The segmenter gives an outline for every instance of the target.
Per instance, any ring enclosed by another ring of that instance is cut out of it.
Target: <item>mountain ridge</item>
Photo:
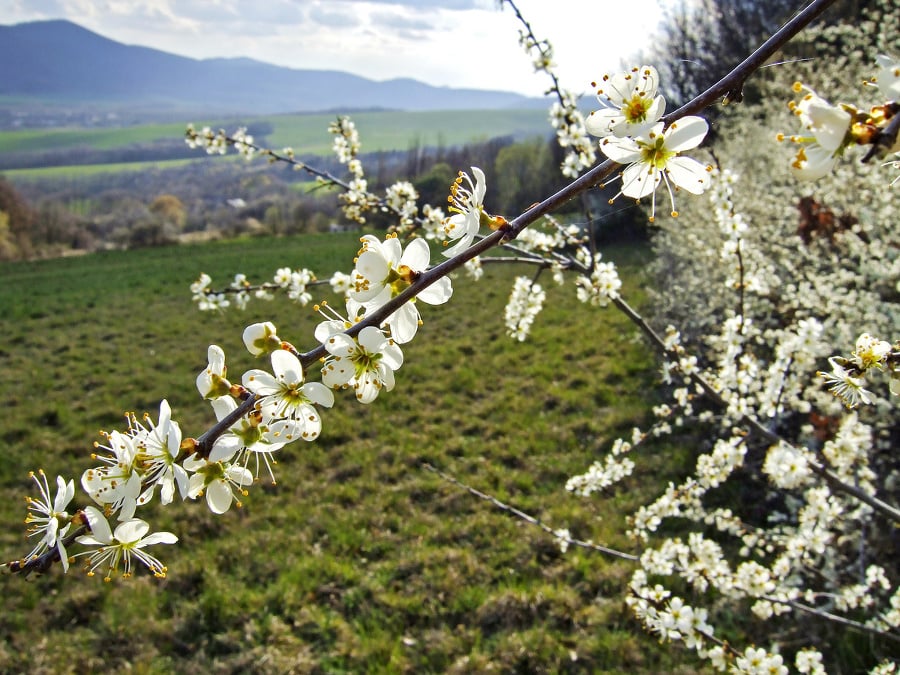
[[[533,105],[535,100],[512,92],[438,87],[407,77],[376,81],[342,71],[288,68],[244,57],[224,57],[195,59],[144,46],[128,45],[112,40],[68,20],[56,19],[0,26],[0,96],[83,106],[92,104],[110,107],[190,110],[228,114],[267,114],[380,108],[417,111],[430,110],[495,109]]]

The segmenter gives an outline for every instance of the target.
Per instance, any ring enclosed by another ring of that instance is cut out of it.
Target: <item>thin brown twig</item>
[[[844,493],[866,504],[882,515],[891,520],[900,523],[900,510],[855,486],[844,481],[822,464],[809,456],[804,456],[811,470],[828,484],[833,489]],[[619,295],[611,298],[614,305],[628,317],[645,335],[663,356],[676,356],[666,346],[664,341],[639,313],[635,310]],[[740,419],[741,423],[750,428],[752,432],[772,444],[780,443],[789,447],[799,454],[801,452],[785,439],[748,414],[744,414]],[[706,396],[718,407],[728,409],[728,404],[719,391],[697,372],[690,375],[691,380],[701,388]]]
[[[426,462],[420,465],[426,470],[438,476],[445,481],[463,489],[479,499],[489,502],[501,510],[511,514],[524,521],[541,529],[548,534],[561,541],[565,541],[567,544],[591,550],[622,559],[634,562],[639,561],[639,556],[612,549],[589,541],[581,540],[566,536],[561,536],[559,532],[539,519],[501,501],[494,497],[466,484]]]

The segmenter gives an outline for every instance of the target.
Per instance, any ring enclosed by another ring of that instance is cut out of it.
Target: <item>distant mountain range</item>
[[[192,59],[145,47],[126,45],[104,37],[66,20],[52,20],[0,26],[0,97],[10,97],[9,101],[32,101],[50,104],[152,111],[181,111],[252,114],[371,109],[430,110],[467,109],[493,109],[533,105],[535,100],[510,92],[435,87],[413,79],[371,80],[340,71],[291,69],[244,58]]]

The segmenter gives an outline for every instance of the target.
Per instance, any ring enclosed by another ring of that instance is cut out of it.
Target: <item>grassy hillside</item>
[[[420,337],[406,348],[395,391],[365,408],[343,397],[324,416],[324,432],[316,443],[289,446],[276,468],[278,485],[255,485],[243,508],[215,518],[201,502],[147,511],[155,527],[172,530],[182,541],[159,552],[170,569],[163,582],[143,575],[106,584],[84,576],[76,564],[64,580],[58,569],[41,578],[0,577],[5,604],[0,619],[0,671],[7,672],[318,672],[694,672],[694,664],[642,634],[620,601],[629,567],[579,550],[562,554],[550,538],[422,470],[425,460],[580,537],[621,545],[622,516],[640,502],[648,483],[661,484],[684,458],[664,451],[623,493],[593,501],[574,499],[562,489],[567,476],[583,470],[613,439],[647,417],[653,364],[619,314],[586,309],[575,301],[572,287],[555,290],[528,343],[515,343],[505,336],[501,318],[514,268],[493,268],[479,285],[457,279],[454,297],[445,308],[424,307]],[[213,417],[192,384],[213,340],[224,348],[234,377],[255,364],[241,345],[241,329],[252,321],[272,319],[283,336],[308,349],[316,316],[285,301],[254,305],[244,313],[201,315],[190,304],[187,287],[202,269],[224,281],[235,271],[268,277],[279,264],[311,267],[323,274],[348,268],[357,243],[352,235],[325,235],[104,254],[0,267],[0,309],[5,333],[0,352],[6,414],[0,420],[5,461],[0,464],[0,558],[16,558],[28,550],[22,534],[29,469],[81,475],[98,429],[121,428],[121,410],[154,411],[165,395],[187,434],[198,435]],[[619,250],[626,262],[626,290],[636,292],[640,255]]]

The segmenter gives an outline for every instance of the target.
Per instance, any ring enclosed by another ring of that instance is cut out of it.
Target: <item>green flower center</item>
[[[207,462],[204,466],[200,467],[197,471],[200,475],[204,476],[204,486],[211,484],[215,480],[224,478],[225,474],[225,466],[220,462]]]
[[[376,370],[376,363],[382,358],[382,354],[371,354],[360,349],[351,357],[355,367],[355,376],[359,379],[364,373]]]
[[[392,297],[396,297],[412,284],[417,274],[406,265],[402,265],[398,270],[391,268],[385,284],[391,287]]]
[[[646,143],[638,141],[641,151],[642,158],[641,162],[649,165],[659,170],[663,170],[666,166],[669,160],[678,153],[665,148],[665,140],[663,136],[659,136],[651,143]]]
[[[291,385],[284,385],[281,395],[281,397],[288,405],[293,407],[308,402],[308,400],[302,391],[303,383],[299,382]]]
[[[251,446],[258,442],[262,439],[262,432],[258,426],[252,425],[245,426],[239,431],[234,433],[241,439],[243,446]]]

